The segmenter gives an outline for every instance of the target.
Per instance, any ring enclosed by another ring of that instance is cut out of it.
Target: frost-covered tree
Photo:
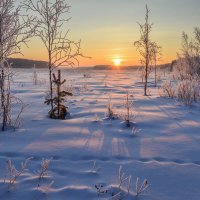
[[[152,55],[152,63],[154,67],[154,79],[155,87],[157,87],[157,63],[161,58],[161,48],[162,47],[158,46],[158,44],[154,42],[152,45],[151,53]]]
[[[148,8],[146,4],[146,9],[145,22],[144,24],[140,24],[139,22],[140,32],[140,38],[139,40],[134,42],[134,44],[136,47],[141,57],[141,61],[140,59],[142,65],[145,66],[145,71],[144,75],[145,80],[144,85],[144,94],[146,97],[147,93],[147,90],[148,76],[150,72],[150,68],[152,57],[151,58],[152,54],[151,54],[153,43],[151,42],[150,35],[150,34],[152,30],[152,24],[149,23],[149,14],[150,10]]]
[[[82,55],[80,51],[80,41],[77,42],[70,40],[68,34],[69,30],[64,30],[65,26],[63,25],[68,22],[70,18],[66,19],[66,14],[68,14],[70,10],[70,6],[66,2],[65,0],[24,0],[24,5],[27,11],[38,17],[33,21],[37,27],[36,35],[40,38],[44,45],[47,51],[48,57],[49,79],[49,83],[50,97],[47,99],[50,99],[51,110],[52,112],[54,108],[53,97],[53,78],[52,76],[54,68],[61,66],[73,66],[78,63],[78,57]]]
[[[178,58],[176,63],[175,68],[179,73],[180,76],[178,77],[184,79],[184,76],[188,76],[188,75],[192,77],[194,75],[200,75],[200,28],[196,28],[198,27],[194,28],[194,34],[193,38],[189,38],[189,36],[184,32],[183,31],[182,38],[181,51],[178,55]]]
[[[165,96],[166,94],[170,97],[176,98],[180,101],[184,103],[185,105],[190,106],[195,101],[199,101],[200,99],[200,87],[199,89],[200,81],[200,28],[195,28],[194,30],[194,34],[193,38],[189,38],[189,37],[184,31],[182,35],[182,40],[181,51],[178,55],[177,59],[173,64],[172,76],[169,80],[165,81],[163,86],[162,86]]]
[[[17,54],[21,54],[21,45],[27,44],[28,40],[34,32],[34,28],[31,24],[32,19],[20,14],[21,10],[19,6],[15,8],[15,0],[1,0],[0,3],[0,93],[1,103],[0,108],[1,114],[0,116],[2,124],[1,130],[4,131],[6,127],[11,123],[11,98],[10,81],[12,73],[8,59],[9,57]]]

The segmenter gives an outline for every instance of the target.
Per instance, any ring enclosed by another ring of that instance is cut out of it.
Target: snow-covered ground
[[[110,71],[64,71],[61,76],[67,79],[68,88],[72,87],[75,95],[67,101],[71,115],[70,119],[61,121],[48,119],[47,114],[49,107],[44,104],[44,96],[48,89],[48,72],[40,69],[38,73],[40,83],[34,86],[32,82],[32,70],[18,69],[14,78],[14,87],[13,92],[24,101],[27,106],[23,114],[23,122],[20,128],[14,131],[10,130],[4,133],[0,132],[0,200],[17,200],[21,199],[32,200],[40,200],[44,199],[55,200],[81,200],[116,199],[132,200],[136,199],[147,200],[200,200],[200,105],[196,104],[189,108],[173,100],[160,97],[159,90],[152,86],[149,90],[150,96],[144,97],[141,81],[136,71],[122,71],[116,70]],[[125,127],[122,119],[109,120],[105,118],[107,104],[110,96],[115,112],[122,117],[125,111],[124,106],[127,90],[130,94],[130,98],[135,100],[132,113],[136,116],[134,120],[135,124],[132,128]],[[32,156],[26,170],[16,179],[15,185],[9,186],[9,179],[6,168],[9,158],[19,171],[21,162]],[[139,177],[139,185],[146,178],[150,187],[138,197],[135,193],[136,178]],[[126,180],[119,191],[119,167],[121,166],[125,177],[131,176],[130,193],[127,192],[128,182]],[[39,180],[40,164],[43,159],[51,159],[47,173]],[[98,194],[97,187],[101,186],[102,193]],[[90,77],[83,77],[87,73]],[[136,132],[136,136],[131,135]]]

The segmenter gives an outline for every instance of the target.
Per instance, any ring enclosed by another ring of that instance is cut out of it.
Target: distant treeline
[[[115,69],[128,70],[132,70],[133,68],[133,70],[138,68],[141,66],[120,66],[119,68],[115,66],[107,65],[98,65],[91,67],[91,69],[100,70],[110,70]]]
[[[37,68],[47,68],[47,62],[43,61],[33,60],[26,59],[16,58],[9,58],[8,62],[11,63],[12,67],[15,68],[33,68],[35,64],[36,69]]]
[[[117,67],[109,65],[97,65],[90,68],[92,69],[101,70],[105,70],[118,69]],[[169,63],[156,66],[161,69],[171,70],[173,62],[176,62],[174,61],[171,63]],[[119,68],[123,70],[134,70],[140,68],[142,68],[142,66],[120,66]]]
[[[36,69],[37,68],[46,68],[48,67],[48,63],[45,61],[31,60],[27,59],[15,58],[9,58],[9,63],[11,63],[13,68],[33,68],[35,64]],[[118,69],[114,66],[108,65],[95,65],[97,66],[89,67],[79,67],[77,68],[88,69],[101,70],[105,70]],[[157,66],[157,67],[161,69],[167,69],[171,70],[173,65],[176,61],[174,61],[171,63],[164,64]],[[125,70],[133,70],[143,67],[141,66],[120,66],[120,69]]]

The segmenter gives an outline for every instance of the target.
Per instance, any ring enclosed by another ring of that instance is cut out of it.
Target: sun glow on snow
[[[113,62],[115,66],[119,66],[121,64],[122,60],[118,58],[117,58],[113,60]]]

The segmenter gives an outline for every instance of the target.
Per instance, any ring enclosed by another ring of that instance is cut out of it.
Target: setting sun
[[[116,59],[114,59],[113,62],[115,66],[119,66],[120,65],[122,60],[118,58]]]

